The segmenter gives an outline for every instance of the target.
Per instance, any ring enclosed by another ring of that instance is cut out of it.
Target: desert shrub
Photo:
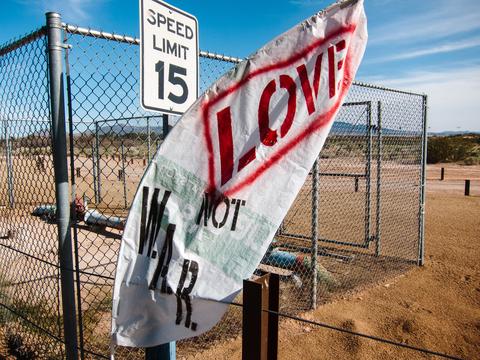
[[[32,360],[37,358],[35,351],[25,344],[21,335],[8,332],[6,336],[6,343],[9,351],[11,355],[13,355],[16,359],[27,360]]]
[[[472,165],[480,163],[480,146],[478,145],[480,141],[480,135],[471,134],[469,135],[463,135],[435,137],[429,137],[428,141],[427,158],[427,163],[452,162],[462,162],[467,165]]]
[[[467,157],[463,162],[464,165],[476,165],[480,164],[480,157],[479,157],[469,156],[471,157]]]
[[[448,138],[444,137],[434,137],[428,139],[427,150],[427,163],[436,163],[443,162],[447,161],[448,156],[450,152],[450,147]]]

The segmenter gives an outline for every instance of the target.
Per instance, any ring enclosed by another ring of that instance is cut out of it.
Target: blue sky
[[[369,41],[364,59],[357,75],[357,80],[416,91],[429,95],[429,131],[458,130],[469,130],[480,131],[480,0],[365,0],[369,31]],[[170,0],[171,4],[195,15],[199,21],[200,39],[200,48],[239,57],[245,57],[273,38],[332,2],[321,0],[256,0],[230,1]],[[54,10],[61,13],[65,22],[112,32],[138,36],[138,0],[2,0],[0,6],[1,44],[44,24],[44,12]]]

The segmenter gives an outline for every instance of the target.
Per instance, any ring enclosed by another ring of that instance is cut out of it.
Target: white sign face
[[[140,77],[141,89],[140,93],[141,105],[144,109],[158,111],[173,114],[183,114],[194,102],[198,96],[198,23],[195,17],[159,0],[140,0],[141,51],[140,68],[141,75]]]
[[[362,0],[350,0],[337,3],[311,17],[273,40],[226,74],[206,91],[181,118],[157,152],[140,183],[128,216],[118,259],[113,299],[112,322],[113,343],[126,346],[149,347],[201,334],[217,323],[242,286],[242,280],[250,277],[260,262],[285,215],[295,199],[323,145],[338,111],[354,78],[364,52],[367,40],[366,21]]]

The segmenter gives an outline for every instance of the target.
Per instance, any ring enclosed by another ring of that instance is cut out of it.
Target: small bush
[[[480,150],[478,145],[480,141],[480,135],[470,135],[443,136],[441,137],[429,137],[427,147],[427,163],[432,164],[442,162],[462,162],[467,165],[472,165],[480,163]]]
[[[37,358],[35,351],[30,348],[24,344],[23,339],[20,335],[9,332],[6,336],[6,343],[8,347],[10,354],[21,360],[32,360]]]
[[[450,146],[448,138],[444,137],[436,137],[434,138],[429,138],[427,146],[427,163],[434,164],[432,163],[446,162],[450,152]]]

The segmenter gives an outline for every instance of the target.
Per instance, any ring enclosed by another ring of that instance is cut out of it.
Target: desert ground
[[[428,166],[427,181],[426,236],[425,265],[421,267],[412,265],[389,268],[372,261],[360,264],[363,276],[351,276],[359,281],[348,291],[339,291],[321,300],[318,310],[296,313],[301,317],[413,345],[451,354],[466,359],[480,358],[480,230],[480,166],[463,166],[452,164]],[[104,277],[113,277],[120,236],[117,230],[93,232],[80,224],[76,234],[79,246],[80,268],[86,273],[80,274],[86,348],[108,354],[109,311],[112,281]],[[279,359],[421,359],[430,357],[419,353],[340,333],[291,320],[282,320],[280,324]],[[15,258],[7,252],[8,257],[1,266],[4,279],[8,280],[22,278],[30,281],[15,285],[15,297],[34,300],[39,294],[30,285],[33,280],[42,289],[43,303],[54,313],[58,305],[55,301],[58,291],[58,270],[43,263],[35,272],[25,270],[37,263],[24,258]],[[12,246],[26,252],[33,251],[46,261],[56,262],[55,224],[49,224],[20,211],[4,213],[17,231]],[[200,344],[194,344],[195,351],[187,344],[179,344],[178,359],[241,359],[241,338],[237,335],[241,315],[238,309],[234,309],[230,319],[222,326],[229,336],[213,336],[207,349]],[[104,181],[104,198],[98,209],[115,209],[111,215],[124,215],[122,190],[122,182],[116,177],[118,162],[115,158],[115,166],[108,170],[109,177]],[[23,188],[42,182],[41,191],[34,192],[38,198],[33,199],[19,188],[16,192],[18,201],[36,203],[53,198],[53,185],[48,172],[25,177]],[[129,163],[127,198],[131,200],[144,166],[140,159]],[[90,197],[92,179],[87,168],[79,179],[77,193],[87,192]],[[140,353],[119,350],[120,358],[140,358]],[[471,197],[463,196],[464,179],[471,179]],[[283,309],[288,309],[292,297],[281,298]],[[44,327],[56,332],[56,323],[45,321]],[[348,264],[339,271],[355,272],[357,268]],[[445,166],[445,181],[440,181],[440,169]],[[301,228],[310,226],[307,218],[304,224],[299,224]],[[39,235],[51,242],[38,242]],[[324,264],[330,269],[330,264],[328,259],[323,259]],[[384,201],[394,201],[395,197],[387,196]],[[383,249],[394,255],[394,249]],[[84,164],[88,164],[87,159],[80,159]],[[401,219],[394,219],[397,223],[402,224]],[[344,186],[353,187],[350,182]]]

